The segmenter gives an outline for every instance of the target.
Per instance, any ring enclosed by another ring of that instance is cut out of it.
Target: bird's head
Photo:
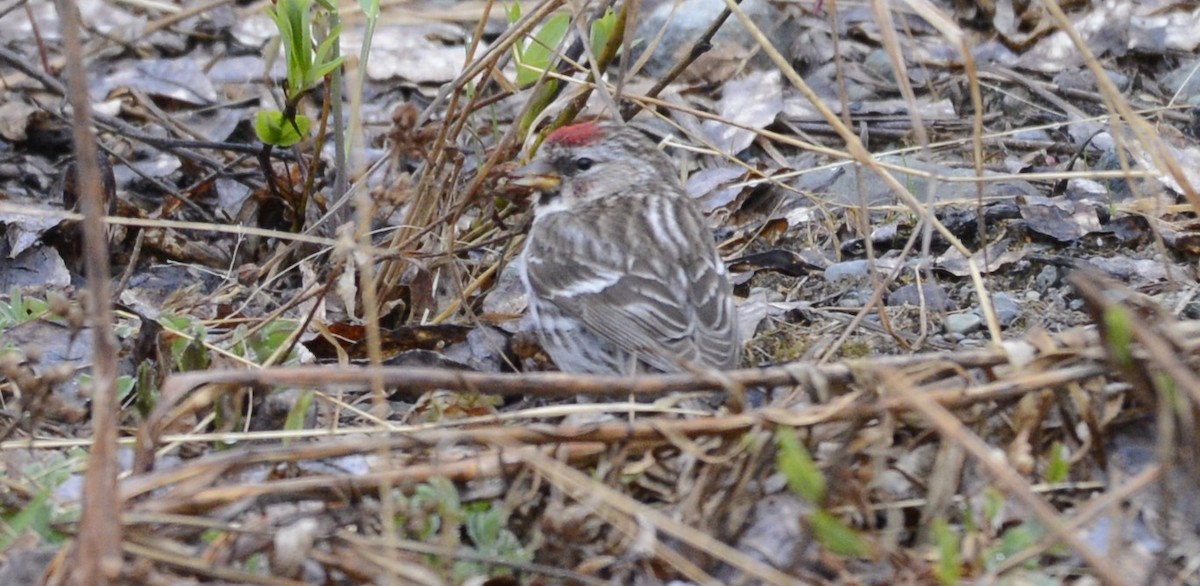
[[[517,183],[542,193],[538,200],[539,211],[568,210],[584,203],[617,195],[629,195],[646,191],[665,179],[677,185],[674,164],[650,139],[635,129],[611,122],[586,122],[560,128],[547,136],[537,157],[519,171]]]

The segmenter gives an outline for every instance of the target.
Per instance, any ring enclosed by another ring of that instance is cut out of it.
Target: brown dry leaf
[[[1035,232],[1049,236],[1061,242],[1071,242],[1085,235],[1102,229],[1095,205],[1090,202],[1036,197],[1021,196],[1017,198],[1019,208],[1027,226]]]
[[[1189,183],[1193,191],[1200,190],[1200,148],[1189,139],[1182,139],[1177,136],[1175,141],[1163,141],[1168,155],[1174,159],[1185,180]],[[1157,169],[1150,152],[1141,145],[1140,141],[1126,141],[1127,145],[1131,155],[1141,168],[1148,169]],[[1152,175],[1166,188],[1177,194],[1185,192],[1174,177],[1164,172],[1156,172]],[[1172,136],[1169,132],[1163,136]],[[1184,144],[1171,144],[1180,142]]]
[[[114,74],[101,78],[104,83],[92,89],[94,96],[107,98],[115,92],[128,91],[141,92],[158,99],[164,106],[208,106],[218,101],[219,97],[204,68],[204,64],[194,57],[185,57],[177,59],[162,59],[138,60],[134,68],[121,70]]]
[[[988,246],[986,255],[981,251],[977,251],[971,256],[979,270],[984,273],[995,272],[1012,263],[1019,261],[1028,254],[1028,250],[1022,246],[1013,247],[1012,239],[1004,238]],[[935,266],[952,274],[959,277],[964,277],[970,274],[966,258],[956,250],[952,248],[935,260]]]
[[[706,120],[701,124],[706,137],[720,152],[735,156],[750,146],[756,135],[755,131],[772,124],[782,109],[782,78],[780,72],[772,70],[764,72],[754,72],[739,80],[729,82],[724,85],[721,99],[718,106],[721,117],[730,123]]]
[[[745,187],[734,185],[746,179],[748,173],[744,168],[732,166],[722,166],[703,169],[689,175],[686,187],[687,194],[698,201],[701,208],[706,214],[710,214],[719,208],[726,206],[735,201],[739,194],[745,191]]]
[[[1176,223],[1168,223],[1164,222],[1159,224],[1159,231],[1164,242],[1176,253],[1190,257],[1200,256],[1200,220],[1191,219]]]
[[[449,324],[440,325],[416,325],[404,326],[383,332],[382,350],[385,360],[410,350],[434,350],[466,340],[471,327]],[[323,326],[338,342],[345,353],[353,360],[367,360],[367,350],[366,327],[360,324],[347,322],[337,322]],[[303,342],[304,346],[319,359],[328,360],[335,359],[340,355],[327,337],[317,337]]]

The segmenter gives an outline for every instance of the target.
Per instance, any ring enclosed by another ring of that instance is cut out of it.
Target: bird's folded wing
[[[731,292],[719,257],[710,245],[695,247],[679,246],[677,241],[662,240],[674,230],[705,230],[694,237],[710,238],[702,224],[689,215],[681,225],[664,231],[637,225],[637,218],[619,229],[580,217],[565,217],[538,227],[544,231],[526,253],[526,269],[530,285],[537,296],[550,301],[600,336],[662,371],[680,371],[688,363],[719,367],[736,367],[740,345],[736,339]],[[630,246],[629,238],[637,239],[641,246]]]

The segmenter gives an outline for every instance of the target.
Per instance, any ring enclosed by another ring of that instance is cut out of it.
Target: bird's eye
[[[585,157],[582,157],[575,159],[574,164],[577,169],[581,171],[585,171],[589,169],[593,166],[594,162],[592,159]]]

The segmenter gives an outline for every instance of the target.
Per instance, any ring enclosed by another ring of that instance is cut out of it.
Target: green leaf
[[[513,58],[519,72],[521,69],[521,64],[525,62],[524,43],[520,42],[512,43]],[[508,19],[510,25],[514,24],[520,17],[521,11],[519,2],[515,2],[507,13]]]
[[[1003,509],[1005,501],[1003,494],[993,487],[989,487],[984,489],[984,498],[983,517],[981,526],[986,527],[990,527],[994,526],[998,523],[1000,514]]]
[[[1117,305],[1113,305],[1106,308],[1103,314],[1104,333],[1110,355],[1119,367],[1128,368],[1133,364],[1132,343],[1133,338],[1131,321],[1127,309]]]
[[[824,501],[827,490],[826,480],[806,448],[799,441],[793,428],[780,427],[776,435],[778,447],[777,460],[777,467],[784,475],[791,490],[805,501],[818,506]]]
[[[377,20],[380,13],[380,4],[379,0],[359,0],[360,9],[369,20]]]
[[[1047,483],[1058,483],[1068,481],[1070,463],[1067,458],[1068,452],[1067,447],[1059,442],[1054,442],[1050,449],[1050,460],[1045,474]]]
[[[158,322],[167,329],[184,332],[190,330],[193,323],[191,319],[185,316],[181,316],[172,314],[165,314],[158,317]]]
[[[535,83],[549,68],[554,50],[557,48],[567,33],[570,22],[570,16],[566,13],[560,12],[550,17],[536,33],[533,38],[526,46],[517,65],[517,82],[519,86],[526,87]]]
[[[871,547],[856,531],[844,524],[841,520],[824,510],[817,510],[812,513],[807,520],[815,538],[830,552],[845,557],[865,558],[870,557]]]
[[[342,56],[335,59],[334,60],[319,66],[312,72],[314,78],[309,85],[314,85],[321,79],[342,65],[346,57]]]
[[[311,87],[320,81],[326,75],[341,65],[346,58],[341,56],[331,61],[326,62],[327,56],[336,46],[342,28],[338,26],[332,29],[327,38],[316,48],[315,63],[314,69],[310,73],[311,77],[307,81],[305,89]]]
[[[129,375],[120,375],[116,381],[116,389],[118,401],[123,403],[131,393],[135,387],[135,379]]]
[[[164,315],[159,317],[159,322],[166,328],[176,332],[181,332],[182,335],[171,341],[170,352],[175,364],[173,366],[180,371],[201,370],[208,366],[208,354],[203,342],[207,336],[206,329],[202,324],[181,316]]]
[[[264,110],[259,112],[256,118],[255,127],[257,136],[263,143],[278,147],[290,147],[300,142],[307,134],[311,126],[311,121],[307,116],[296,115],[294,125],[285,119],[282,112],[272,110],[268,111]]]
[[[595,20],[592,24],[590,34],[590,45],[594,54],[598,55],[608,42],[616,22],[616,14],[610,6],[602,18]]]
[[[1014,555],[1034,546],[1042,537],[1044,533],[1034,525],[1026,523],[1005,530],[999,541],[984,551],[984,567],[989,570],[998,567]],[[1034,557],[1024,563],[1022,567],[1033,569],[1038,567],[1038,557]]]
[[[1169,407],[1174,412],[1179,413],[1186,409],[1190,409],[1190,403],[1181,395],[1174,379],[1170,374],[1165,371],[1157,371],[1152,374],[1153,385],[1157,389],[1163,403]]]
[[[298,325],[297,321],[280,319],[271,321],[267,326],[259,330],[256,334],[243,337],[250,349],[246,357],[258,363],[277,352],[284,343],[288,341]],[[288,358],[290,359],[296,356],[294,349]]]
[[[285,420],[284,429],[287,431],[298,431],[303,429],[305,419],[313,400],[314,392],[310,390],[303,392],[289,411]],[[290,438],[284,438],[282,444],[286,446],[289,442]]]
[[[28,504],[12,517],[5,520],[5,531],[0,536],[0,550],[7,551],[14,541],[28,531],[35,535],[45,538],[50,533],[51,509],[49,498],[49,488],[37,494]]]
[[[180,371],[195,371],[207,369],[209,365],[209,354],[202,341],[198,338],[182,340],[183,344],[179,349],[176,361],[177,367]]]
[[[503,527],[504,519],[503,511],[497,507],[493,507],[486,510],[468,514],[466,526],[468,536],[478,549],[491,552],[498,539]]]
[[[158,389],[156,384],[157,374],[149,362],[142,362],[139,366],[137,372],[137,382],[135,386],[136,392],[135,405],[138,411],[143,417],[148,416],[156,405],[159,397]]]
[[[306,81],[310,79],[313,58],[311,0],[279,0],[275,8],[267,12],[276,24],[284,47],[288,73],[288,96],[292,97],[298,95],[307,89]]]
[[[26,321],[31,321],[44,315],[47,313],[47,304],[45,300],[34,297],[26,297],[20,309],[25,322]]]
[[[937,563],[934,568],[934,574],[939,583],[946,586],[952,586],[958,584],[962,573],[962,567],[959,538],[950,528],[945,519],[939,517],[933,521],[932,536],[937,545],[938,551]]]

